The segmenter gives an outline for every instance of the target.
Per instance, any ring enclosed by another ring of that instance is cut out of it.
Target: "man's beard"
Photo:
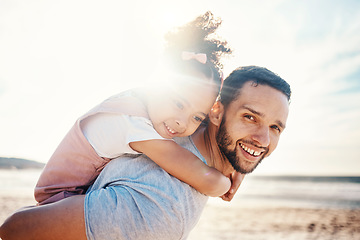
[[[236,143],[234,149],[229,149],[229,146],[231,146],[233,142],[230,137],[225,126],[225,118],[223,118],[219,128],[218,135],[217,133],[216,140],[220,150],[222,153],[228,160],[236,171],[243,174],[247,174],[252,172],[260,163],[266,155],[268,151],[268,149],[264,152],[261,158],[251,169],[247,169],[243,166],[242,166],[240,157],[238,156],[237,155],[236,150],[236,146],[240,143]],[[244,140],[241,142],[253,145],[255,145],[250,141],[248,141]]]

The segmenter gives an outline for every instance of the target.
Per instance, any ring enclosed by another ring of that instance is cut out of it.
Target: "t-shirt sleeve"
[[[157,133],[149,119],[143,117],[131,116],[119,114],[101,113],[88,117],[81,121],[81,128],[84,135],[100,157],[115,158],[125,153],[138,154],[138,152],[133,150],[128,144],[132,142],[156,139],[165,139]]]

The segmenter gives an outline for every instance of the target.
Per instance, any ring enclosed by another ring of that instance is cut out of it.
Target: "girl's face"
[[[169,139],[175,137],[182,137],[191,135],[198,128],[200,124],[206,117],[214,103],[218,93],[217,89],[218,87],[209,79],[200,79],[202,80],[192,78],[191,81],[179,81],[183,84],[172,84],[169,86],[164,84],[161,88],[151,93],[151,96],[147,100],[147,108],[149,116],[155,130],[163,137]]]

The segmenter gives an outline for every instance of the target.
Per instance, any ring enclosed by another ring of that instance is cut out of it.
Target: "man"
[[[102,172],[92,187],[86,195],[71,197],[56,203],[23,210],[11,216],[0,229],[0,235],[4,240],[13,239],[185,239],[198,220],[206,202],[207,198],[188,185],[169,175],[145,156],[125,156],[110,162]],[[219,100],[214,105],[209,115],[209,121],[207,127],[202,127],[190,137],[177,139],[177,142],[194,153],[210,166],[214,167],[230,178],[235,172],[246,173],[252,172],[261,161],[272,153],[276,147],[280,136],[285,127],[288,114],[291,91],[289,85],[281,78],[267,69],[254,66],[237,68],[225,81]],[[233,197],[229,192],[228,201]]]

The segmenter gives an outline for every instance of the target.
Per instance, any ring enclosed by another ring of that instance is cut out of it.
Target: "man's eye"
[[[253,116],[249,115],[245,115],[244,117],[249,119],[250,120],[254,121],[255,119]]]
[[[184,107],[182,103],[178,101],[174,100],[175,105],[180,109],[183,109]]]
[[[271,128],[279,132],[280,134],[281,131],[279,127],[275,125],[271,126]]]

